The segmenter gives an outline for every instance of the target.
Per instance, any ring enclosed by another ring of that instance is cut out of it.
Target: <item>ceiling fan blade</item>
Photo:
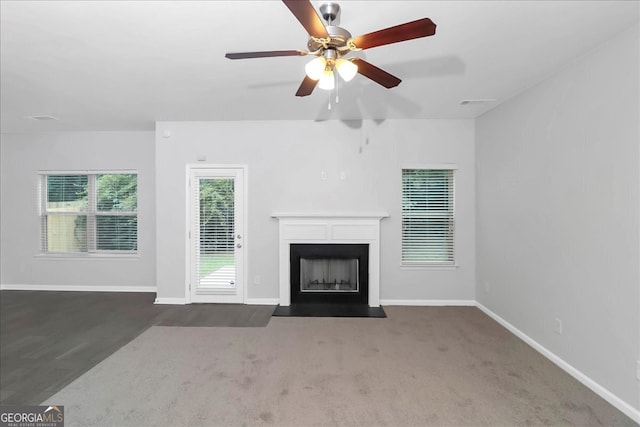
[[[395,76],[363,60],[359,58],[355,58],[350,60],[358,67],[358,73],[359,73],[366,77],[387,88],[391,88],[396,86],[400,84],[401,80]]]
[[[409,22],[356,37],[352,41],[357,48],[364,49],[395,43],[418,38],[434,35],[436,30],[436,25],[428,18],[424,18],[415,21]]]
[[[307,0],[282,0],[284,4],[288,7],[293,14],[299,21],[306,30],[309,35],[318,38],[325,38],[329,36],[325,26],[311,3]]]
[[[225,57],[229,59],[244,59],[255,58],[270,57],[293,56],[305,56],[308,52],[300,50],[280,50],[278,51],[270,51],[250,52],[230,53],[226,53]]]
[[[310,78],[306,75],[305,77],[297,91],[295,95],[300,97],[307,96],[311,94],[315,88],[318,82],[318,80],[314,80]]]

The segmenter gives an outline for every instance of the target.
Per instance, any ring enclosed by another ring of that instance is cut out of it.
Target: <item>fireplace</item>
[[[380,221],[389,215],[385,213],[333,214],[329,213],[302,214],[295,213],[275,213],[271,215],[279,220],[279,305],[285,307],[307,301],[360,305],[380,307]],[[311,272],[302,276],[300,265]],[[295,252],[302,249],[302,255]],[[326,263],[319,261],[324,258]]]
[[[368,304],[369,244],[290,244],[290,287],[292,304],[307,303]]]

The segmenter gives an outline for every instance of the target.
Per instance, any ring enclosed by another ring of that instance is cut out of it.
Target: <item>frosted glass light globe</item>
[[[323,75],[325,71],[326,66],[326,62],[325,58],[321,57],[315,58],[305,65],[305,71],[308,77],[314,80],[319,80]]]
[[[318,86],[320,89],[327,90],[333,90],[335,87],[335,79],[333,71],[329,70],[325,70],[322,77],[320,78]]]
[[[359,68],[353,62],[341,58],[336,61],[336,67],[341,77],[347,82],[353,79],[357,72]]]

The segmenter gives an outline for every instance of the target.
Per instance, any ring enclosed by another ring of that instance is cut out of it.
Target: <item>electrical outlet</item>
[[[490,291],[490,286],[488,282],[487,281],[483,281],[484,289],[485,293],[489,293]]]
[[[563,330],[562,320],[558,318],[555,318],[554,325],[554,332],[562,336]]]
[[[637,369],[636,376],[638,381],[640,381],[640,360],[638,360],[637,363]]]
[[[256,285],[260,285],[261,283],[261,276],[259,275],[255,275],[254,277],[253,284]]]
[[[326,171],[321,171],[320,174],[320,179],[323,180],[327,180],[327,175]]]

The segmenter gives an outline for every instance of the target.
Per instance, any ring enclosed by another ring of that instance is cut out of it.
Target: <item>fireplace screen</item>
[[[359,292],[358,262],[357,258],[304,258],[300,257],[300,292]]]

